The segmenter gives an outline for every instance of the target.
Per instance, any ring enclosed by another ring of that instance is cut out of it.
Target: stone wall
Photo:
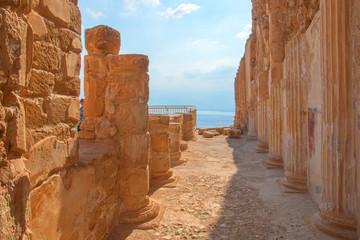
[[[85,118],[79,135],[76,130],[80,116],[79,100],[80,86],[81,16],[75,0],[50,0],[28,1],[10,0],[0,3],[0,93],[0,239],[107,239],[116,223],[143,223],[157,216],[160,210],[159,205],[153,202],[147,195],[149,188],[149,158],[150,136],[148,132],[148,98],[149,94],[148,57],[143,55],[118,55],[120,48],[120,33],[108,27],[101,26],[86,31],[86,46],[89,54],[85,60],[85,91],[86,99],[84,109]]]
[[[33,1],[29,0],[25,1],[12,0],[0,2],[0,31],[2,36],[0,40],[0,99],[1,103],[0,116],[0,173],[0,239],[29,239],[31,235],[36,240],[39,232],[33,223],[39,219],[40,211],[36,206],[36,201],[44,195],[43,190],[53,183],[53,179],[61,180],[65,177],[67,170],[76,164],[78,160],[78,142],[76,136],[76,126],[79,120],[80,65],[81,39],[81,16],[76,1],[60,0],[53,1],[47,0]]]
[[[242,103],[239,96],[235,97],[238,109],[245,108],[253,109],[256,102],[258,116],[249,111],[248,120],[249,138],[258,137],[258,149],[264,150],[268,142],[269,152],[266,163],[269,168],[284,168],[283,191],[288,192],[308,192],[319,205],[320,211],[314,222],[318,229],[334,236],[349,239],[357,239],[357,234],[355,230],[360,231],[360,185],[357,180],[360,172],[359,152],[359,92],[359,62],[360,31],[359,2],[352,0],[314,0],[310,1],[272,0],[253,0],[253,29],[245,50],[246,73],[253,73],[258,88],[255,92],[252,84],[238,85],[239,89],[243,86],[250,95],[247,99],[247,103]],[[254,121],[258,125],[255,135]],[[250,41],[256,46],[251,48]],[[256,65],[251,64],[255,58]],[[242,91],[237,89],[236,95]],[[249,77],[245,76],[247,83]]]

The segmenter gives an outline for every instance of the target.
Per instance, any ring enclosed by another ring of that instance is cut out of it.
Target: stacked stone
[[[181,114],[171,114],[170,117],[170,123],[178,123],[179,125],[179,135],[180,139],[183,139],[183,115]]]
[[[143,55],[118,55],[120,48],[120,33],[106,26],[99,26],[85,31],[86,47],[89,55],[85,57],[85,97],[84,112],[85,120],[81,126],[80,137],[86,139],[95,139],[109,142],[114,145],[119,156],[119,175],[120,189],[119,196],[122,201],[122,206],[119,223],[134,223],[147,221],[157,216],[159,212],[159,206],[153,202],[147,195],[149,188],[149,151],[150,137],[148,131],[147,111],[149,94],[148,57]]]
[[[194,131],[193,120],[193,116],[190,114],[185,113],[184,115],[183,113],[183,140],[188,141],[192,140],[194,137]]]
[[[34,191],[34,187],[43,190],[43,182],[52,180],[59,170],[74,165],[77,161],[77,141],[75,137],[77,123],[79,119],[79,103],[80,81],[79,77],[81,57],[81,15],[76,1],[60,0],[43,0],[39,1],[1,1],[0,6],[0,109],[0,175],[1,223],[0,236],[4,239],[28,239],[32,230],[34,239],[38,239],[39,233],[34,224],[30,224],[29,215],[34,205],[30,205],[31,199],[35,199],[41,191]],[[36,216],[32,214],[32,222],[37,221]]]
[[[169,136],[170,144],[169,142],[170,148],[170,156],[171,164],[177,164],[181,163],[180,158],[181,158],[180,141],[180,123],[170,122],[169,129]]]
[[[149,128],[151,139],[150,167],[151,186],[159,186],[170,183],[174,182],[176,179],[170,167],[169,137],[170,117],[169,115],[158,114],[154,115],[149,115]]]

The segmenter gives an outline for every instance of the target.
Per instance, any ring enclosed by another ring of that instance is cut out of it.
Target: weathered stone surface
[[[53,91],[55,83],[55,75],[49,72],[40,70],[32,69],[28,76],[28,82],[27,86],[24,90],[24,94],[27,95],[34,97],[35,96],[50,96]]]
[[[33,67],[37,69],[42,70],[48,71],[54,73],[59,73],[61,68],[61,60],[64,54],[63,53],[60,49],[50,44],[43,42],[35,42],[34,45],[34,50]]]
[[[73,78],[79,76],[80,72],[81,62],[81,56],[78,54],[73,52],[69,52],[64,55],[64,61],[63,59],[64,67],[64,72],[66,77]]]
[[[71,104],[75,101],[79,101],[78,99],[76,100],[74,98],[65,96],[57,95],[53,95],[49,97],[44,101],[44,111],[47,115],[47,122],[49,123],[56,124],[62,122],[66,122],[68,117],[69,117],[70,121],[73,117],[74,118],[73,114],[78,114],[73,110],[75,109],[70,109],[69,113],[68,110]]]
[[[148,108],[147,104],[123,104],[125,105],[121,105],[119,110],[116,114],[116,117],[118,121],[116,122],[116,126],[120,134],[123,134],[131,132],[134,133],[146,133],[148,124],[147,117],[148,116],[147,109]],[[127,121],[120,121],[123,119],[127,119]]]
[[[211,131],[204,131],[203,133],[203,137],[206,138],[212,138],[217,135],[215,134],[217,133],[215,133]]]
[[[100,119],[97,123],[95,129],[96,136],[101,139],[108,139],[114,137],[117,132],[117,128],[107,119]]]
[[[42,15],[43,13],[45,17],[49,18],[54,21],[54,22],[66,27],[67,26],[69,25],[71,18],[70,5],[68,0],[55,0],[57,1],[49,0],[41,0],[40,4],[42,11]]]
[[[67,117],[66,119],[75,123],[79,122],[80,116],[80,106],[79,99],[77,98],[72,98],[70,105],[68,106],[67,113]]]
[[[169,152],[169,133],[167,132],[163,133],[151,133],[151,147],[152,151],[157,152]]]
[[[227,132],[228,137],[231,138],[241,138],[241,135],[242,133],[240,129],[228,129]]]
[[[42,98],[36,98],[32,99],[28,98],[27,99],[23,99],[26,119],[26,127],[29,128],[35,128],[44,126],[46,123],[47,118],[47,114],[44,111],[43,106],[44,102]]]
[[[180,141],[180,150],[183,151],[187,150],[188,148],[188,143],[184,141]]]
[[[86,29],[85,32],[85,46],[87,51],[89,55],[96,54],[109,54],[118,55],[120,50],[121,41],[119,32],[107,26],[101,25],[90,29]]]
[[[0,31],[3,37],[0,40],[1,47],[0,50],[0,84],[7,84],[19,86],[26,86],[26,73],[30,70],[32,63],[32,55],[33,35],[32,30],[23,19],[18,17],[16,14],[1,7],[0,12],[1,19],[0,24]]]
[[[73,164],[76,159],[69,157],[68,146],[67,142],[61,142],[56,139],[56,137],[49,137],[42,140],[33,146],[25,156],[28,158],[24,161],[27,169],[30,171],[30,178],[32,187],[45,180],[52,171],[57,170],[64,168]]]
[[[127,135],[123,137],[122,136],[121,146],[120,144],[121,160],[122,160],[121,165],[125,168],[147,167],[149,163],[149,157],[150,135],[148,134],[144,135]]]
[[[35,39],[38,40],[42,38],[43,36],[47,34],[47,28],[45,23],[43,19],[37,12],[33,11],[31,11],[27,16],[27,18],[32,28],[34,36]]]

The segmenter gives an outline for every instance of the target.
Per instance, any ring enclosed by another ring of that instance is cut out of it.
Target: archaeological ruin
[[[253,0],[253,22],[252,33],[247,42],[244,56],[240,63],[235,82],[236,115],[234,123],[238,128],[246,128],[249,136],[253,141],[257,136],[258,151],[268,152],[266,163],[268,168],[284,168],[284,177],[281,182],[285,192],[309,192],[313,199],[319,206],[319,212],[314,224],[319,230],[336,237],[350,239],[358,239],[360,228],[359,196],[360,136],[359,100],[360,96],[360,58],[360,2],[355,0],[288,1],[284,0]]]
[[[200,134],[209,141],[227,134],[228,145],[244,140],[254,143],[257,156],[266,155],[265,166],[269,169],[282,169],[283,177],[279,182],[279,187],[286,194],[309,194],[319,209],[310,224],[326,235],[341,239],[360,239],[360,110],[360,0],[253,0],[252,32],[245,46],[245,53],[240,62],[234,85],[236,109],[233,127],[195,130],[196,117],[189,113],[153,114],[148,112],[149,90],[149,57],[139,54],[121,55],[121,34],[116,30],[104,25],[85,30],[85,47],[87,51],[84,62],[84,120],[77,131],[80,115],[80,77],[82,44],[81,37],[81,14],[76,0],[1,0],[0,5],[0,227],[0,239],[46,240],[51,239],[108,239],[116,227],[122,225],[143,229],[156,228],[156,224],[147,224],[156,219],[160,222],[166,208],[149,195],[150,188],[176,188],[181,175],[175,174],[172,167],[193,160],[182,157],[195,149],[190,147]],[[203,184],[208,190],[218,185]],[[195,233],[207,227],[202,225]],[[193,205],[201,201],[196,198]]]

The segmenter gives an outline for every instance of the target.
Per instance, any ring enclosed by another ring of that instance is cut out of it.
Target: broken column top
[[[85,47],[89,55],[96,54],[101,54],[99,55],[108,54],[118,55],[120,50],[121,42],[120,33],[114,29],[104,25],[100,25],[93,28],[85,30]]]

